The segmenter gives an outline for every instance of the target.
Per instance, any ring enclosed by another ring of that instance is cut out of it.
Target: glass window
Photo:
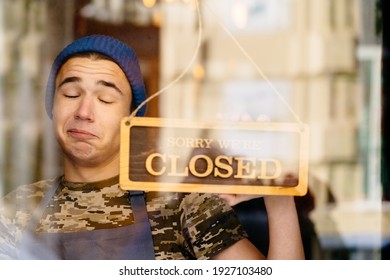
[[[286,0],[204,0],[198,1],[182,0],[64,1],[42,0],[2,0],[0,6],[0,193],[4,195],[18,186],[59,175],[62,171],[62,161],[51,127],[51,122],[44,110],[45,87],[52,60],[61,48],[75,38],[96,33],[111,35],[131,45],[138,54],[148,95],[158,94],[148,104],[147,116],[198,121],[297,123],[307,124],[310,131],[309,146],[299,148],[306,149],[309,155],[308,195],[296,198],[307,259],[382,259],[381,250],[388,245],[389,235],[385,219],[388,209],[386,202],[382,201],[381,166],[381,38],[374,33],[376,6],[369,1],[347,0],[328,1]],[[247,211],[264,211],[261,201],[255,200],[237,208],[252,240],[262,249],[267,240],[258,240],[251,224],[264,223],[264,219],[248,221]]]

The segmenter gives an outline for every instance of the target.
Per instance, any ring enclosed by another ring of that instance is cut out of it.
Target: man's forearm
[[[270,244],[267,259],[305,259],[301,236],[298,218],[294,200],[294,198],[289,196],[268,196],[264,198],[268,217]]]

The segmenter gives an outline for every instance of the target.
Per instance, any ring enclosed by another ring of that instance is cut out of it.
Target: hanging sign
[[[182,120],[138,117],[129,120],[126,116],[121,122],[120,184],[123,189],[130,190],[218,193],[274,195],[293,195],[302,196],[307,192],[308,170],[308,126],[297,123],[228,122],[198,122]]]

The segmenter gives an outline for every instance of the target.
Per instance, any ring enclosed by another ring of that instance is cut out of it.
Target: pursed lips
[[[96,135],[88,131],[79,129],[72,128],[72,129],[67,130],[67,132],[71,137],[81,139],[86,139],[84,140],[90,139],[94,139],[99,138]]]

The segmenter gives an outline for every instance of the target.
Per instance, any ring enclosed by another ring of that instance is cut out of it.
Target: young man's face
[[[121,118],[130,114],[131,90],[126,76],[117,64],[108,60],[94,60],[82,57],[75,57],[68,60],[61,68],[56,79],[56,89],[53,108],[53,121],[56,137],[65,155],[65,159],[75,166],[94,167],[103,167],[119,161],[120,125]]]

